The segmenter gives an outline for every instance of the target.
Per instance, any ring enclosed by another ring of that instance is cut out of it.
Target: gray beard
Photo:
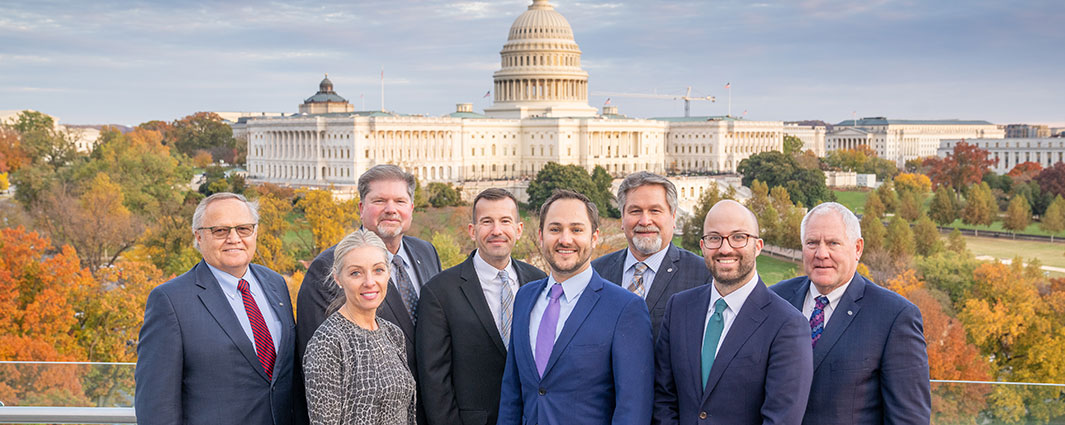
[[[662,240],[661,233],[651,238],[644,237],[633,237],[633,246],[637,252],[646,255],[651,255],[659,251],[662,245]]]

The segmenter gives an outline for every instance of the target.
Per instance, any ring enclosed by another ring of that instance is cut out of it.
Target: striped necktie
[[[272,379],[272,375],[276,354],[272,337],[267,327],[264,319],[256,303],[249,290],[249,284],[245,279],[240,279],[237,286],[238,291],[241,293],[246,313],[248,317],[252,330],[255,346],[256,353],[261,365],[265,371],[268,378]]]
[[[635,264],[633,277],[627,289],[631,292],[642,298],[645,298],[645,288],[643,281],[644,274],[649,267],[643,262],[639,262]]]
[[[501,291],[500,326],[500,334],[505,347],[509,348],[510,338],[512,323],[512,317],[514,294],[509,282],[509,277],[505,271],[499,271],[498,277],[502,284]]]

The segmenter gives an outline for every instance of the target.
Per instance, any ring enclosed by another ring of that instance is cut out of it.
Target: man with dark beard
[[[655,379],[654,424],[694,424],[707,421],[717,424],[800,424],[806,407],[812,376],[812,350],[809,342],[807,322],[791,305],[767,289],[756,272],[756,258],[763,247],[756,218],[750,210],[735,201],[725,200],[712,207],[706,216],[700,246],[714,283],[678,293],[669,300],[655,349]]]
[[[673,237],[677,206],[677,191],[673,183],[659,175],[644,171],[640,171],[627,176],[620,185],[617,194],[618,206],[622,213],[622,226],[628,242],[627,248],[603,256],[593,261],[592,266],[602,277],[644,298],[651,317],[653,336],[656,337],[668,299],[675,293],[707,283],[709,275],[700,257],[671,243]]]

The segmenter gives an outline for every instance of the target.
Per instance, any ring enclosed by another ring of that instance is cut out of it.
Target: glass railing
[[[61,423],[124,424],[136,422],[133,408],[135,363],[49,362],[30,362],[0,361],[0,423]],[[932,380],[933,424],[1028,424],[1065,423],[1065,384]]]

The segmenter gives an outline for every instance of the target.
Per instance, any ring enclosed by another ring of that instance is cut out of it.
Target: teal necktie
[[[716,351],[724,326],[722,313],[728,306],[726,302],[723,298],[719,298],[716,302],[714,312],[711,316],[705,330],[701,354],[702,384],[705,389],[714,360]]]

